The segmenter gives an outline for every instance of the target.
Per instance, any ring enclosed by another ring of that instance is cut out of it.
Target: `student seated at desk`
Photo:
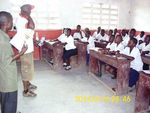
[[[70,62],[70,57],[76,55],[77,55],[77,51],[76,47],[74,43],[74,39],[71,35],[71,30],[69,27],[67,30],[67,35],[65,43],[65,47],[63,57],[63,63],[64,61],[63,65],[65,68],[65,70],[70,70],[71,69]]]
[[[128,46],[121,52],[121,56],[125,57],[130,60],[131,60],[130,65],[129,80],[129,91],[132,91],[134,87],[135,86],[137,81],[138,81],[139,77],[139,71],[141,71],[143,66],[143,62],[142,61],[140,52],[138,48],[136,47],[137,43],[137,39],[133,38],[130,38],[129,43],[128,41]]]
[[[109,41],[109,38],[107,34],[106,34],[104,29],[102,29],[100,35],[99,39],[98,40],[98,41],[107,42]]]
[[[85,37],[86,40],[82,41],[81,39],[82,42],[87,44],[87,48],[86,57],[86,65],[89,65],[90,51],[90,49],[95,47],[95,44],[94,39],[91,35],[91,32],[87,30],[86,32],[85,30],[85,35],[86,39]]]
[[[106,49],[110,49],[113,44],[115,37],[114,35],[111,35],[109,39],[109,43],[107,44]]]
[[[144,30],[143,32],[142,30],[139,35],[136,36],[137,41],[138,39],[138,44],[136,45],[139,45],[144,42],[145,34]]]
[[[73,38],[77,40],[81,39],[85,36],[84,32],[81,31],[81,25],[77,25],[75,33],[73,34]]]
[[[93,33],[92,37],[95,39],[100,39],[98,37],[100,36],[101,28],[102,27],[98,27],[96,31]]]
[[[144,43],[140,44],[138,47],[141,52],[141,55],[145,56],[143,55],[150,53],[150,35],[146,35],[145,40],[144,38]],[[149,70],[149,65],[144,63],[143,68],[143,70]]]
[[[114,55],[118,53],[119,52],[123,51],[124,47],[124,45],[122,43],[122,36],[121,35],[117,35],[114,42],[110,47],[109,49],[111,50],[106,54],[110,54]],[[105,70],[113,74],[114,76],[111,78],[114,79],[116,78],[116,69],[114,67],[107,65],[106,66]]]

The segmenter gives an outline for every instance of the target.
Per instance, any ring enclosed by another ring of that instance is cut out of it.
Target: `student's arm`
[[[23,46],[21,52],[17,54],[12,56],[12,61],[10,62],[12,62],[17,59],[21,56],[27,51],[28,47],[24,45]]]
[[[127,58],[129,60],[134,60],[134,57],[133,57],[123,54],[118,55],[120,54],[117,55],[120,56]]]

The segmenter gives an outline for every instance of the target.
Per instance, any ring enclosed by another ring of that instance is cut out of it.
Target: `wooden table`
[[[99,66],[99,61],[105,62],[105,63],[110,65],[116,68],[117,70],[117,76],[116,81],[117,79],[117,84],[115,90],[116,88],[116,94],[126,94],[128,92],[129,76],[130,65],[130,61],[125,58],[121,57],[117,58],[113,57],[112,56],[103,54],[99,51],[90,50],[90,61],[89,72],[94,74],[97,75],[101,70],[98,69],[101,67],[101,62]]]
[[[77,47],[78,53],[78,64],[81,65],[86,65],[86,54],[87,48],[87,44],[84,43],[79,41],[75,41],[75,46]]]
[[[106,42],[101,42],[95,41],[95,47],[106,48],[106,47],[108,43]]]
[[[145,72],[140,72],[140,76],[139,80],[138,85],[136,96],[135,103],[135,113],[149,113],[145,111],[149,110],[148,109],[150,100],[150,74],[144,73]]]
[[[64,49],[63,51],[63,45],[61,43],[54,45],[52,45],[47,42],[46,41],[42,47],[42,58],[47,60],[48,62],[50,59],[51,54],[53,57],[53,62],[54,62],[53,66],[52,66],[54,70],[59,69],[63,68],[62,67],[63,62],[62,58]]]
[[[150,56],[142,56],[142,61],[145,63],[150,65]]]

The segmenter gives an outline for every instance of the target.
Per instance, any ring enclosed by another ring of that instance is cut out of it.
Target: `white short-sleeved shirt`
[[[74,43],[74,38],[70,35],[71,36],[67,37],[65,42],[67,43],[65,46],[65,50],[69,50],[77,48],[76,47]]]
[[[142,61],[140,52],[138,48],[136,47],[135,46],[131,52],[130,54],[130,49],[131,48],[127,47],[120,53],[133,57],[134,59],[135,60],[131,61],[130,66],[130,68],[132,68],[136,70],[137,71],[141,71],[143,67],[143,62]]]
[[[93,38],[99,40],[100,36],[101,36],[99,31],[99,33],[96,32],[98,31],[95,31],[92,36]]]
[[[145,35],[142,37],[139,36],[141,35],[137,35],[136,38],[138,41],[139,43],[139,39],[140,40],[144,41],[145,37]]]
[[[126,34],[124,37],[121,38],[123,39],[122,43],[124,46],[125,48],[127,46],[130,39],[129,35]]]
[[[116,43],[112,43],[114,44],[112,47],[113,51],[120,51],[121,52],[124,48],[124,46],[121,42],[118,46]]]
[[[108,43],[106,47],[106,48],[110,49],[113,43]]]
[[[90,36],[88,40],[87,51],[88,55],[90,52],[89,53],[90,49],[95,47],[95,45],[94,38]]]
[[[64,33],[62,34],[58,37],[58,40],[63,43],[65,43],[66,37],[67,37]]]
[[[143,43],[139,45],[138,48],[142,51],[150,51],[150,42],[147,46],[146,43]]]
[[[26,28],[26,24],[28,23],[27,18],[26,20],[23,16],[22,18],[19,14],[19,18],[18,16],[17,20],[15,24],[17,29],[16,37],[13,39],[12,38],[12,42],[16,40],[19,40],[17,41],[22,40],[24,44],[24,41],[28,47],[27,52],[26,50],[25,55],[26,53],[30,53],[34,51],[33,38],[34,30]],[[21,51],[20,49],[19,51]]]
[[[105,41],[109,41],[109,36],[106,34],[103,36],[100,35],[99,42],[101,40]]]
[[[81,35],[79,32],[75,32],[73,36],[74,39],[82,39],[82,37],[86,36],[85,35],[81,30],[82,36],[81,38]]]

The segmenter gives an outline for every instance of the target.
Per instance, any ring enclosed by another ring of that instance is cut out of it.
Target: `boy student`
[[[36,95],[33,91],[33,89],[35,89],[38,87],[30,83],[31,79],[32,80],[34,73],[34,68],[33,53],[34,49],[33,44],[33,37],[35,25],[33,21],[33,20],[30,15],[31,14],[31,10],[35,7],[29,4],[24,4],[26,5],[21,6],[21,11],[16,23],[17,32],[13,39],[9,42],[17,48],[17,45],[20,45],[18,44],[14,44],[15,41],[26,42],[27,46],[28,44],[28,49],[24,55],[20,57],[21,63],[21,75],[24,88],[23,95],[23,96],[28,97],[35,97]]]
[[[75,33],[73,34],[73,38],[78,40],[83,38],[85,36],[84,32],[81,31],[81,25],[77,25]]]
[[[100,35],[99,40],[98,38],[99,41],[108,42],[109,40],[109,38],[107,34],[106,34],[104,29],[102,29]]]
[[[0,51],[0,103],[1,113],[16,113],[17,105],[17,94],[18,86],[17,73],[17,69],[16,62],[15,60],[26,52],[27,48],[24,44],[19,54],[15,55],[14,56],[12,48],[9,42],[10,40],[9,36],[7,34],[10,29],[11,31],[13,20],[12,16],[10,13],[3,11],[1,11],[0,14],[0,46],[1,44]]]
[[[99,39],[100,34],[101,30],[101,27],[98,27],[96,31],[93,33],[92,37],[95,39]]]
[[[145,40],[144,38],[144,43],[140,44],[138,47],[141,52],[141,55],[149,54],[150,52],[150,35],[146,35]],[[143,68],[143,70],[149,70],[149,65],[144,63]]]
[[[115,37],[114,35],[111,35],[109,39],[109,43],[107,44],[106,49],[110,49],[113,44]]]
[[[90,51],[90,49],[95,47],[95,44],[94,39],[95,38],[91,37],[91,32],[89,31],[85,31],[85,34],[86,40],[82,41],[81,39],[82,42],[87,43],[87,47],[86,58],[86,65],[89,65]]]
[[[130,90],[132,90],[136,84],[137,80],[138,82],[139,76],[139,71],[141,71],[143,66],[143,62],[142,61],[140,52],[138,48],[136,47],[137,43],[137,39],[133,38],[130,38],[128,45],[121,53],[121,56],[125,57],[130,60],[131,60],[130,65],[129,80],[129,86]]]
[[[76,55],[77,55],[77,51],[76,47],[74,43],[74,39],[71,35],[71,30],[69,27],[67,30],[67,35],[65,43],[65,48],[63,56],[63,63],[64,61],[63,65],[65,68],[65,70],[70,70],[71,69],[70,62],[70,57]]]
[[[138,44],[139,46],[142,42],[143,43],[145,36],[145,32],[143,31],[141,31],[139,35],[136,36],[136,39],[138,40]]]
[[[110,47],[110,52],[109,50],[108,54],[117,54],[118,52],[122,52],[124,48],[124,45],[122,43],[122,36],[121,35],[117,35],[114,42]],[[113,74],[114,76],[111,78],[114,79],[116,78],[116,70],[111,66],[107,65],[105,69],[109,72]]]

